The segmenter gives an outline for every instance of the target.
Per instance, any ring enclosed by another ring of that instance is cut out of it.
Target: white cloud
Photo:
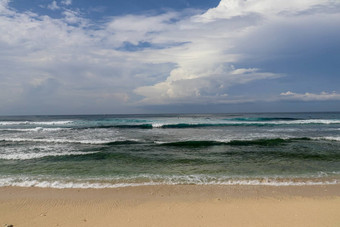
[[[189,103],[196,99],[203,99],[208,97],[212,97],[210,101],[215,103],[216,99],[215,95],[223,94],[227,93],[228,87],[261,79],[276,78],[280,76],[273,73],[263,72],[259,69],[253,69],[233,68],[240,60],[249,57],[237,52],[238,49],[242,49],[241,39],[243,43],[252,42],[252,34],[265,29],[263,34],[270,38],[272,30],[266,28],[269,24],[279,26],[284,21],[289,21],[288,27],[303,20],[302,26],[314,26],[317,15],[311,17],[307,15],[298,15],[305,11],[311,10],[320,5],[324,4],[326,5],[331,3],[331,1],[323,1],[317,0],[307,1],[287,1],[251,0],[247,1],[241,0],[222,0],[218,6],[200,15],[193,15],[190,19],[186,19],[178,22],[175,28],[164,31],[164,34],[156,37],[152,37],[152,42],[174,40],[187,44],[161,52],[171,56],[171,61],[176,62],[177,66],[164,81],[150,86],[145,86],[135,89],[136,93],[145,97],[142,103],[158,103],[185,102]],[[264,42],[268,37],[263,37]],[[217,89],[222,86],[224,89]],[[336,18],[340,18],[338,13]],[[165,56],[161,55],[160,59]]]
[[[57,3],[56,1],[53,1],[46,7],[52,10],[56,10],[60,9],[60,8]]]
[[[0,14],[5,15],[7,15],[12,14],[11,10],[8,9],[8,2],[9,4],[10,0],[0,0]]]
[[[64,15],[64,21],[70,24],[78,24],[80,26],[86,26],[88,24],[88,20],[81,17],[78,12],[70,10],[67,9],[62,12],[62,15]]]
[[[228,19],[234,17],[240,17],[248,14],[255,13],[267,17],[275,16],[280,16],[280,14],[292,14],[300,11],[311,9],[311,8],[321,4],[326,4],[332,2],[327,0],[298,0],[300,1],[292,0],[254,0],[221,0],[219,4],[216,8],[209,9],[207,12],[194,18],[199,21],[206,22],[213,21],[219,19]]]
[[[171,100],[176,103],[189,103],[198,103],[203,101],[206,102],[212,102],[219,103],[229,101],[224,99],[229,95],[226,93],[229,87],[238,84],[244,84],[254,80],[265,79],[271,79],[279,77],[279,75],[269,73],[257,72],[257,70],[251,69],[239,69],[233,70],[232,67],[228,69],[220,66],[221,67],[216,67],[216,71],[203,72],[206,74],[197,74],[191,75],[187,72],[183,72],[181,68],[173,70],[167,80],[151,86],[140,87],[135,90],[136,93],[146,97],[141,103],[154,104],[166,104]]]
[[[67,5],[68,6],[72,4],[72,0],[64,0],[60,2],[62,3],[60,4]]]
[[[240,60],[245,58],[245,54],[241,51],[242,43],[251,42],[254,34],[270,24],[272,27],[288,20],[300,25],[299,21],[304,21],[301,26],[315,26],[315,19],[321,16],[331,23],[337,23],[340,17],[339,13],[333,13],[333,20],[328,20],[327,13],[319,12],[305,16],[298,13],[314,8],[318,5],[327,5],[329,1],[320,0],[302,1],[288,1],[284,5],[282,0],[275,4],[268,0],[230,1],[222,0],[218,7],[201,14],[194,11],[168,12],[157,15],[128,15],[109,18],[106,23],[93,25],[91,21],[84,18],[80,12],[61,8],[54,0],[49,8],[62,10],[63,18],[55,19],[45,15],[37,15],[31,12],[18,12],[8,7],[8,0],[0,0],[0,80],[0,105],[8,108],[46,105],[74,109],[89,108],[109,106],[114,107],[137,104],[202,103],[228,103],[250,101],[253,97],[232,97],[228,90],[233,86],[247,83],[258,80],[273,79],[280,77],[278,73],[266,72],[258,68],[237,67]],[[138,51],[123,51],[126,44],[139,47]],[[272,29],[265,29],[264,42],[272,36]],[[72,1],[61,1],[62,5],[70,5]],[[149,47],[142,47],[147,42]],[[291,11],[288,17],[286,11]]]
[[[290,91],[286,91],[288,92],[281,93],[282,98],[292,100],[312,101],[319,101],[336,100],[340,100],[340,94],[339,94],[334,91],[330,93],[326,92],[322,92],[318,94],[312,93],[307,92],[303,94],[295,93]]]

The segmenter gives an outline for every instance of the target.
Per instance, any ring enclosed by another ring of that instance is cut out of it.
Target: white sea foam
[[[39,122],[30,122],[31,124],[40,125],[63,125],[73,123],[73,121],[69,121],[68,120],[64,121],[55,121]]]
[[[10,125],[63,125],[72,123],[74,121],[70,121],[66,120],[64,121],[38,121],[40,122],[32,121],[0,121],[0,125],[5,125],[3,126]]]
[[[0,178],[0,187],[9,186],[28,187],[57,188],[61,189],[66,188],[94,188],[98,189],[103,188],[113,188],[130,187],[154,185],[230,185],[242,185],[255,186],[259,185],[268,186],[294,186],[317,185],[334,185],[340,183],[337,179],[328,180],[314,179],[297,181],[296,179],[287,180],[279,179],[227,179],[221,178],[211,179],[200,176],[188,175],[189,176],[183,176],[161,177],[153,178],[156,176],[145,176],[145,181],[141,182],[140,180],[133,182],[133,178],[118,178],[112,179],[112,183],[107,180],[103,181],[85,180],[76,180],[72,181],[71,179],[61,180],[55,180],[33,179],[29,177],[6,177]]]
[[[68,130],[71,128],[46,128],[40,127],[37,127],[33,128],[4,128],[0,129],[0,131],[9,131],[26,132],[32,132],[49,131],[53,132],[58,131]]]
[[[299,120],[285,121],[281,120],[275,121],[237,121],[231,121],[227,123],[230,124],[257,124],[270,125],[274,124],[275,125],[280,125],[285,124],[289,125],[298,124],[336,124],[340,124],[340,120],[334,119],[309,119],[307,120]]]
[[[160,128],[164,126],[166,124],[162,123],[153,123],[152,126],[154,128]]]
[[[110,188],[133,187],[139,186],[162,185],[186,185],[188,184],[192,185],[192,183],[188,183],[162,182],[155,182],[133,183],[116,183],[112,184],[108,183],[96,183],[86,182],[82,183],[78,182],[49,181],[42,181],[32,180],[28,181],[12,182],[4,180],[0,180],[0,187],[8,186],[29,187],[54,188],[62,189],[71,188],[79,188],[84,189],[95,188],[93,189]],[[261,186],[259,185],[268,186],[296,186],[319,185],[332,185],[339,184],[339,182],[335,180],[331,181],[317,181],[295,182],[291,181],[283,182],[263,182],[256,180],[233,180],[235,181],[221,182],[216,182],[198,183],[194,185],[234,185]]]
[[[263,125],[281,125],[312,124],[340,124],[340,120],[334,119],[309,119],[307,120],[295,120],[287,121],[283,120],[271,121],[236,121],[238,120],[232,121],[213,121],[183,122],[184,121],[176,122],[162,122],[152,123],[152,127],[155,128],[162,128],[163,126],[172,125],[185,124],[189,126],[198,126],[202,124],[207,125],[211,124],[212,125],[225,125],[223,124],[232,125],[258,125],[256,124]],[[294,131],[298,129],[290,129]]]
[[[77,155],[83,155],[96,153],[98,152],[39,152],[41,153],[35,152],[37,153],[31,152],[33,153],[18,153],[4,154],[0,154],[0,159],[11,160],[22,160],[35,159],[45,157],[54,156],[58,156]]]
[[[298,124],[340,124],[340,120],[334,119],[310,119],[308,120],[299,120],[289,121],[285,121],[283,122],[290,124],[288,123],[295,124],[293,123]],[[281,121],[280,123],[282,123]]]
[[[22,125],[29,124],[29,122],[27,121],[0,121],[0,125]]]
[[[291,132],[302,131],[302,129],[297,128],[277,128],[273,129],[267,129],[267,131],[272,132]],[[311,131],[309,130],[303,129],[305,131]]]
[[[96,139],[87,139],[83,140],[79,139],[75,139],[55,138],[41,138],[43,139],[37,138],[23,138],[15,137],[11,138],[5,137],[0,137],[0,141],[9,142],[32,142],[51,143],[66,143],[85,144],[104,144],[118,142],[129,141],[138,142],[141,140],[135,139],[127,139],[123,137],[119,137],[115,139],[100,140]]]
[[[54,143],[69,143],[88,144],[103,144],[111,142],[115,142],[111,140],[106,141],[102,140],[74,140],[59,138],[61,139],[56,138],[52,139],[46,138],[47,139],[29,138],[0,138],[0,141],[13,142],[35,142]]]
[[[159,185],[161,184],[159,183],[151,183],[153,182],[145,183],[119,183],[115,184],[103,183],[92,183],[86,182],[82,183],[76,182],[51,181],[42,181],[32,180],[13,182],[9,181],[6,179],[1,179],[0,182],[0,187],[12,186],[21,187],[32,187],[47,188],[68,189],[74,188],[77,189],[87,189],[91,188],[95,189],[112,188],[131,187],[136,186]]]
[[[332,136],[328,136],[324,137],[316,137],[312,139],[323,140],[338,141],[340,141],[340,137]]]

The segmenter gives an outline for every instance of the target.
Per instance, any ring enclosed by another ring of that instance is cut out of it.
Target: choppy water
[[[340,177],[340,113],[281,113],[279,114],[218,114],[196,115],[114,115],[80,116],[36,116],[0,117],[0,186],[7,186],[11,185],[65,188],[97,188],[165,184],[233,184],[294,185],[317,184],[338,184]]]

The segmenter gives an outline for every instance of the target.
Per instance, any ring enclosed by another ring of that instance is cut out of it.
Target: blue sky
[[[0,115],[25,114],[94,114],[129,113],[236,112],[319,111],[340,111],[340,2],[336,0],[227,0],[215,1],[181,0],[110,1],[62,0],[0,0]]]

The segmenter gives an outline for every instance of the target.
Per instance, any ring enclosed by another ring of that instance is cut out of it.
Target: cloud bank
[[[331,93],[326,92],[322,92],[319,94],[318,94],[307,92],[303,94],[295,93],[290,91],[279,94],[285,99],[292,100],[312,101],[321,101],[336,100],[340,100],[340,94],[339,94],[334,91]]]
[[[258,98],[251,95],[235,96],[229,92],[231,88],[259,81],[275,80],[289,75],[267,71],[256,65],[249,67],[241,66],[247,60],[265,58],[268,50],[272,53],[286,47],[290,47],[290,39],[282,39],[277,28],[282,28],[287,35],[299,29],[322,29],[326,37],[329,33],[334,37],[334,28],[340,24],[340,5],[337,1],[327,0],[278,1],[262,0],[222,0],[218,6],[205,12],[190,9],[154,14],[149,13],[106,18],[102,23],[94,22],[79,9],[72,8],[72,1],[51,1],[47,8],[61,11],[61,16],[57,18],[29,11],[19,12],[10,7],[10,1],[0,0],[0,68],[0,103],[4,113],[27,112],[46,112],[61,113],[61,108],[70,112],[126,112],[144,105],[187,103],[203,104],[210,103],[235,103]],[[274,96],[297,97],[312,96],[304,94],[277,92]],[[267,44],[259,50],[253,43]],[[318,95],[325,97],[336,93],[326,93]]]

